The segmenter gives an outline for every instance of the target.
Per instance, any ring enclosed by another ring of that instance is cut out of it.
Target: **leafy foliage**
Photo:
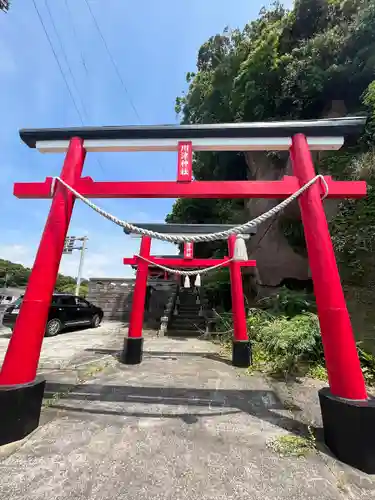
[[[267,352],[272,368],[276,372],[281,372],[287,374],[295,372],[303,361],[312,363],[321,362],[323,358],[323,351],[320,334],[320,330],[317,316],[311,313],[306,314],[301,314],[289,319],[283,316],[278,317],[264,325],[261,330],[262,340],[262,347]]]
[[[231,295],[229,277],[229,270],[222,268],[216,272],[207,274],[205,278],[204,285],[204,293],[209,305],[209,307],[213,307],[221,310],[228,311],[231,309]]]
[[[278,294],[268,297],[259,300],[257,304],[258,306],[267,310],[271,315],[282,315],[288,318],[294,317],[294,316],[308,312],[316,312],[316,307],[314,295],[309,295],[302,291],[298,291],[290,290],[285,287],[280,289]]]
[[[8,0],[0,0],[0,11],[4,11],[7,12],[10,6],[10,1]]]
[[[367,352],[361,348],[359,342],[358,351],[363,373],[367,383],[371,385],[375,385],[375,357],[372,353]]]
[[[20,264],[16,264],[0,258],[0,286],[22,287],[21,288],[26,287],[31,271],[32,270]],[[76,280],[72,277],[59,274],[55,286],[56,291],[63,292],[74,293]],[[87,282],[83,282],[80,293],[85,294],[85,287],[87,287]]]
[[[279,294],[266,300],[259,301],[262,308],[253,308],[249,310],[247,321],[248,334],[252,344],[253,365],[249,368],[249,372],[259,371],[271,374],[287,376],[305,375],[322,380],[327,380],[327,373],[325,367],[324,354],[318,319],[314,312],[315,304],[312,298],[300,292],[295,292],[285,289]],[[361,347],[361,343],[358,343],[358,351],[364,378],[369,385],[375,385],[375,356]],[[222,333],[222,340],[224,344],[229,345],[233,330],[231,314],[220,314],[220,320],[216,329]]]
[[[374,269],[373,244],[375,221],[374,172],[375,94],[375,0],[295,0],[292,10],[288,11],[278,1],[269,9],[262,9],[257,19],[245,25],[242,30],[225,28],[223,32],[210,37],[199,50],[196,71],[187,73],[188,90],[176,99],[176,111],[180,114],[182,123],[211,123],[252,121],[276,119],[306,119],[327,116],[336,103],[340,104],[341,114],[367,114],[369,118],[365,131],[358,141],[348,142],[340,153],[320,155],[317,170],[331,174],[341,179],[364,178],[369,181],[369,197],[363,200],[342,202],[337,216],[331,223],[334,242],[345,279],[362,285],[375,278],[367,271]],[[242,222],[247,219],[242,200],[185,200],[178,200],[167,218],[168,222]],[[249,175],[245,157],[240,153],[217,153],[204,152],[194,155],[194,176],[200,180],[244,179]],[[281,222],[285,233],[294,249],[300,252],[306,251],[300,222]],[[208,254],[219,247],[200,245],[198,254]]]

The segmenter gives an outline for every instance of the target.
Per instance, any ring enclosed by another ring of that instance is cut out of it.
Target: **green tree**
[[[10,4],[10,1],[8,0],[0,0],[0,10],[3,11],[7,12],[9,8]]]
[[[12,263],[11,261],[0,259],[0,286],[20,287],[22,288],[26,287],[31,271],[31,269],[19,264]],[[55,291],[61,292],[74,293],[76,282],[75,278],[58,274],[56,282]],[[81,290],[82,294],[87,294],[87,281],[83,280],[82,283]]]
[[[225,28],[223,32],[213,36],[203,44],[198,53],[196,72],[187,74],[188,90],[176,99],[176,110],[184,124],[198,123],[240,122],[279,119],[310,119],[335,114],[367,114],[369,118],[365,131],[358,141],[347,143],[339,153],[319,155],[317,165],[319,170],[343,179],[365,177],[369,182],[369,198],[357,202],[345,201],[340,206],[339,214],[332,223],[332,231],[339,258],[352,277],[359,261],[367,263],[372,259],[375,222],[375,197],[372,193],[373,182],[375,114],[375,0],[296,0],[291,10],[285,9],[278,1],[269,9],[262,9],[257,19],[246,24],[242,30]],[[265,153],[195,153],[193,168],[197,180],[250,179],[254,172],[248,167],[252,162],[256,165],[261,157],[266,158],[270,169],[286,164],[286,155]],[[181,199],[176,201],[171,213],[167,217],[167,222],[242,222],[248,219],[243,200],[193,200]],[[293,246],[303,253],[304,245],[299,222],[290,224],[281,218],[279,222]],[[363,283],[369,276],[365,268],[357,272],[357,282]],[[201,245],[199,252],[205,253],[205,246]]]

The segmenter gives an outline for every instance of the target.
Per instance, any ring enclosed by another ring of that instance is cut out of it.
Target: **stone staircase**
[[[174,312],[171,317],[169,322],[166,334],[170,336],[200,336],[205,330],[205,320],[202,314],[200,316],[201,306],[201,300],[196,290],[191,288],[180,288],[179,291]]]

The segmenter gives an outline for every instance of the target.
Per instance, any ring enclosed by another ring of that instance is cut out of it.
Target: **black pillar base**
[[[125,338],[123,350],[120,357],[120,361],[124,364],[132,364],[130,365],[139,364],[142,362],[143,352],[143,340],[142,336],[137,338]]]
[[[369,474],[375,474],[375,399],[370,399],[367,401],[359,401],[345,400],[332,395],[329,388],[324,388],[319,391],[319,397],[323,422],[324,434],[325,443],[335,456],[341,461]]]
[[[11,443],[22,439],[38,427],[42,404],[45,386],[45,380],[41,377],[37,377],[32,383],[7,386],[0,386],[0,445]]]
[[[252,357],[251,346],[250,341],[239,341],[233,340],[232,349],[232,365],[237,367],[248,368],[252,363]]]

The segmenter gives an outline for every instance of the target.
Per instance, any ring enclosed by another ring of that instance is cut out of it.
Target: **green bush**
[[[320,363],[324,358],[319,326],[317,315],[310,313],[295,316],[291,319],[281,316],[276,318],[272,321],[268,321],[260,331],[262,348],[267,354],[273,371],[286,374],[299,372],[300,368],[303,363]]]
[[[276,316],[279,315],[285,316],[289,318],[308,312],[316,312],[315,297],[303,291],[299,291],[291,290],[285,287],[282,287],[278,294],[258,300],[258,306],[263,309]]]
[[[260,301],[261,308],[250,309],[247,320],[247,327],[249,338],[252,342],[253,364],[249,371],[252,372],[256,370],[270,373],[288,375],[305,375],[322,380],[327,380],[323,348],[318,318],[315,312],[315,301],[304,292],[291,291],[285,288],[279,294]],[[375,357],[358,346],[358,352],[363,373],[367,384],[375,386]],[[217,331],[222,332],[221,340],[225,345],[230,343],[233,333],[232,318],[230,313],[222,313],[217,324]]]
[[[231,313],[217,313],[216,332],[221,333],[220,338],[221,341],[224,345],[232,341],[233,335],[233,326],[232,317]]]
[[[265,311],[253,309],[247,322],[248,326],[248,333],[253,345],[253,365],[250,372],[257,370],[276,374],[291,375],[306,375],[321,380],[327,380],[327,373],[325,367],[324,353],[317,314],[307,313],[288,318],[284,316],[273,316]],[[375,386],[375,356],[363,350],[358,342],[358,352],[362,370],[367,385]]]
[[[271,322],[275,319],[273,315],[261,309],[253,308],[249,310],[247,320],[247,329],[250,340],[255,341],[261,341],[261,332],[265,325]]]
[[[225,311],[230,311],[231,307],[231,294],[230,287],[229,270],[224,268],[206,276],[204,284],[204,288],[205,296],[208,302],[209,306],[215,308],[219,308]]]
[[[372,354],[365,351],[361,348],[359,346],[362,343],[358,342],[358,349],[359,358],[361,363],[362,371],[364,375],[366,382],[370,385],[375,385],[375,356]]]

